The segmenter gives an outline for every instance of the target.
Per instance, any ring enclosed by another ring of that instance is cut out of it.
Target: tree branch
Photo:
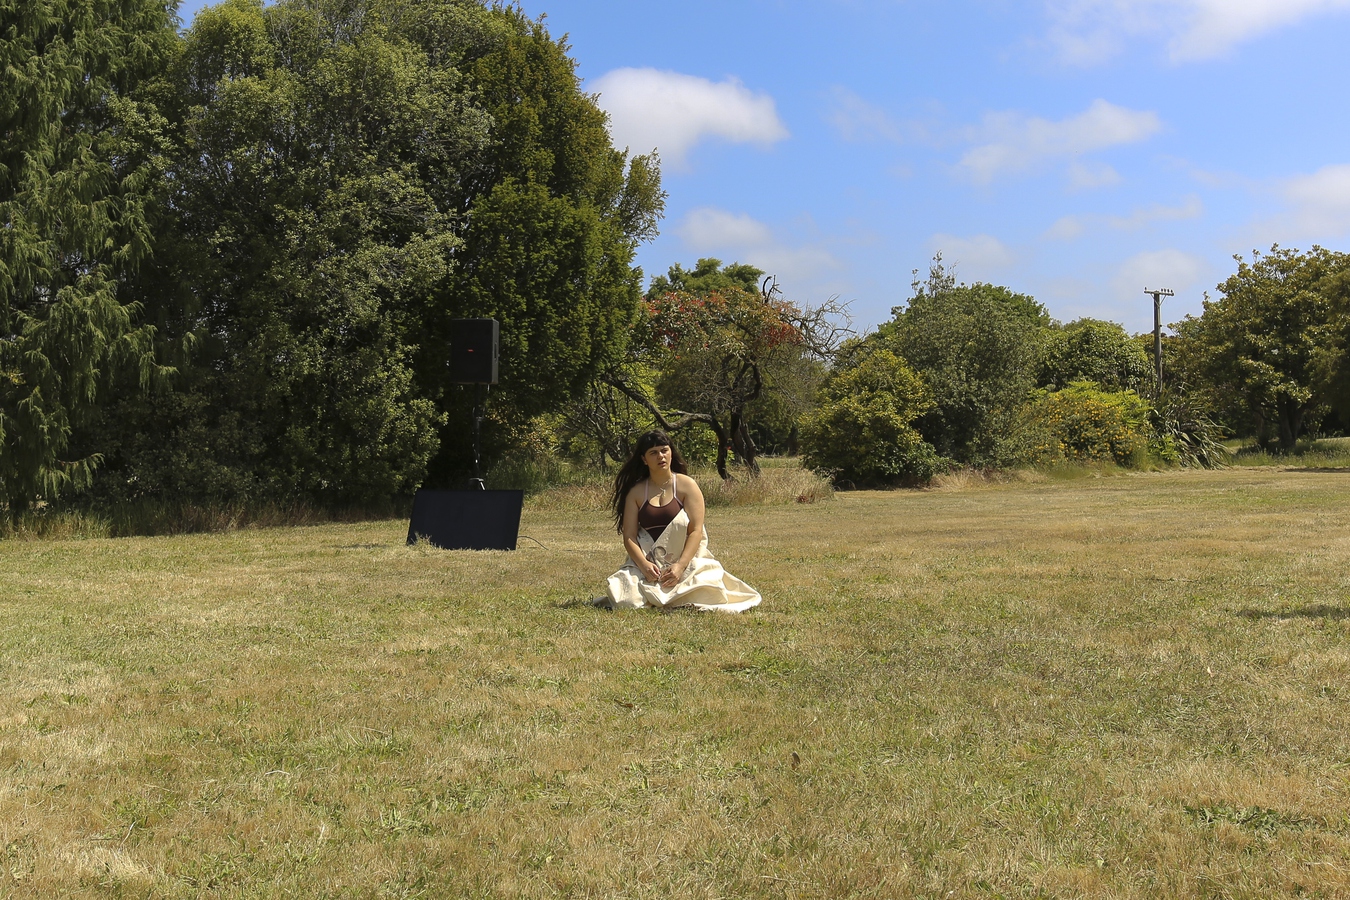
[[[803,348],[811,355],[823,361],[830,361],[843,341],[858,334],[852,327],[853,320],[847,302],[841,303],[836,295],[818,306],[803,308],[799,314],[790,318],[791,323],[801,335]]]
[[[609,374],[602,376],[603,381],[641,405],[650,412],[664,431],[675,431],[697,422],[720,428],[720,424],[712,414],[672,410],[670,414],[677,417],[673,421],[666,416],[655,403],[639,391],[629,385],[620,377]]]
[[[717,435],[718,445],[717,469],[720,477],[725,481],[732,480],[727,465],[729,437],[721,422],[713,414],[673,410],[670,415],[679,417],[673,420],[668,419],[655,403],[641,392],[629,385],[620,377],[611,373],[600,376],[603,381],[641,405],[651,413],[662,429],[668,432],[675,431],[696,423],[707,425]]]

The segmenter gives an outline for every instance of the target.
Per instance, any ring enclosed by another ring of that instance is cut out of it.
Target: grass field
[[[767,598],[749,615],[609,613],[588,605],[621,558],[604,513],[531,505],[516,553],[455,553],[405,546],[402,521],[170,537],[0,542],[0,897],[1226,897],[1350,897],[1350,473],[1267,469],[1164,473],[888,493],[850,492],[819,503],[715,507],[708,516],[714,552]]]

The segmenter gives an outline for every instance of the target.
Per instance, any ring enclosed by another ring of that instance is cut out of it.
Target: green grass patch
[[[708,516],[714,552],[766,598],[748,615],[609,613],[588,605],[622,555],[604,512],[528,505],[521,532],[538,540],[510,553],[447,552],[404,544],[406,521],[391,520],[146,538],[0,541],[0,897],[957,897],[1350,897],[1350,549],[1350,480],[1344,473],[1266,467],[959,485],[929,491],[841,492],[832,502],[718,506]]]

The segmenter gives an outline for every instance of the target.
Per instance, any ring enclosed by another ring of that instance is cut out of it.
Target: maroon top
[[[665,529],[676,517],[683,507],[677,493],[669,502],[662,506],[654,507],[646,498],[644,489],[644,500],[640,507],[638,515],[638,525],[647,530],[653,540],[658,539]]]

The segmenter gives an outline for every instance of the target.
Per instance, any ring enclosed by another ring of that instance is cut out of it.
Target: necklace
[[[674,473],[672,473],[670,478],[664,486],[660,487],[658,494],[658,500],[673,486],[675,479]],[[649,482],[653,481],[652,480],[649,475]]]

